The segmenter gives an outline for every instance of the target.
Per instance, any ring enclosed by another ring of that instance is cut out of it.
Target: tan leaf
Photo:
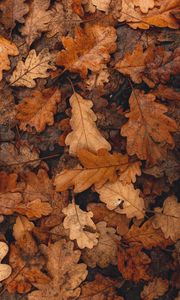
[[[65,170],[60,173],[56,175],[54,183],[56,187],[56,191],[63,191],[67,190],[70,186],[75,186],[74,191],[76,193],[82,192],[88,188],[92,185],[95,184],[96,187],[101,187],[104,183],[108,181],[113,182],[116,180],[117,176],[116,172],[124,168],[124,164],[127,164],[127,156],[117,153],[112,154],[108,153],[106,149],[100,149],[97,154],[97,155],[83,149],[77,151],[77,155],[84,168],[77,166],[76,168],[69,170]]]
[[[48,30],[48,25],[52,17],[52,11],[48,10],[50,2],[49,0],[43,0],[43,2],[40,0],[32,0],[30,4],[29,13],[25,21],[25,25],[21,28],[21,32],[23,36],[26,36],[26,41],[29,46],[31,45],[34,40],[40,37],[42,32],[44,32]]]
[[[2,264],[1,262],[3,259],[7,254],[9,249],[8,245],[4,242],[1,242],[0,240],[0,282],[9,277],[12,271],[11,267],[7,264]]]
[[[36,286],[39,290],[31,292],[28,296],[28,300],[53,300],[76,299],[79,297],[81,290],[79,286],[85,279],[87,275],[86,265],[82,263],[78,264],[80,258],[81,252],[78,250],[73,250],[73,244],[71,241],[67,242],[65,240],[61,240],[53,244],[48,245],[50,246],[41,245],[41,250],[45,256],[46,255],[48,260],[47,265],[47,269],[52,279],[49,284],[36,284]]]
[[[106,204],[107,208],[111,210],[115,209],[115,211],[121,214],[126,214],[128,218],[136,217],[136,218],[140,219],[144,217],[145,210],[144,209],[144,200],[139,196],[140,190],[135,190],[132,184],[123,185],[120,181],[119,178],[116,182],[112,183],[106,183],[100,188],[96,188],[96,193],[97,191],[100,195],[100,200]],[[123,208],[120,208],[119,204],[121,204]]]
[[[149,219],[149,220],[144,223],[141,227],[139,227],[133,224],[130,229],[123,237],[130,245],[135,245],[142,244],[143,248],[147,249],[151,249],[152,247],[156,247],[158,246],[162,248],[165,248],[173,243],[171,239],[165,239],[163,232],[159,229],[154,229],[152,222],[152,218]]]
[[[169,283],[167,279],[158,278],[154,278],[153,281],[149,282],[148,285],[145,285],[142,292],[141,293],[141,299],[150,300],[156,299],[162,296],[167,292],[169,287]]]
[[[95,122],[97,118],[95,114],[92,110],[93,102],[89,100],[82,98],[78,93],[74,93],[69,100],[72,108],[72,117],[70,121],[70,124],[73,131],[67,135],[65,141],[66,145],[69,145],[69,152],[71,155],[75,155],[79,149],[86,149],[90,151],[95,152],[102,148],[109,150],[111,150],[111,146],[100,133],[97,128]]]
[[[62,42],[66,50],[61,50],[57,56],[56,61],[57,65],[64,66],[68,70],[74,72],[79,72],[82,77],[86,77],[88,69],[96,73],[100,71],[102,66],[110,60],[110,53],[113,53],[116,49],[116,33],[114,27],[107,27],[99,25],[88,25],[83,29],[77,28],[75,32],[75,38],[67,37],[62,37]]]
[[[56,90],[46,89],[42,92],[37,90],[33,92],[32,96],[28,97],[25,97],[25,98],[21,103],[16,106],[17,113],[16,115],[16,119],[20,121],[20,123],[19,127],[21,130],[28,131],[32,131],[32,129],[27,127],[27,125],[31,127],[35,127],[38,133],[39,132],[43,131],[45,129],[46,125],[53,125],[54,121],[54,114],[56,113],[57,109],[57,103],[59,103],[61,99],[61,97],[60,90]]]
[[[86,212],[80,209],[78,205],[75,205],[75,203],[71,203],[73,204],[69,204],[65,209],[64,207],[62,211],[66,216],[63,223],[64,228],[70,230],[70,235],[69,235],[71,240],[77,240],[77,243],[80,249],[82,249],[86,247],[91,249],[98,243],[97,239],[99,235],[96,231],[96,227],[93,221],[91,220],[93,216],[92,212]]]
[[[93,90],[94,88],[98,89],[102,89],[107,82],[108,84],[109,80],[110,74],[106,66],[104,67],[102,67],[98,74],[89,74],[88,78],[85,81],[86,86],[88,90]]]
[[[141,174],[141,163],[140,161],[136,161],[136,162],[129,163],[127,167],[120,175],[119,180],[124,184],[128,184],[137,182],[136,181],[136,176],[140,176]]]
[[[116,294],[116,288],[118,288],[121,284],[122,283],[118,281],[120,280],[115,280],[104,276],[98,273],[95,277],[95,280],[88,282],[86,282],[82,285],[81,290],[81,294],[78,299],[81,300],[124,300],[124,298]]]
[[[52,57],[48,50],[49,49],[44,49],[37,55],[35,50],[33,48],[29,53],[28,57],[26,58],[25,62],[21,61],[19,61],[10,79],[10,82],[12,86],[24,86],[30,88],[36,87],[36,83],[34,79],[39,78],[47,78],[49,75],[47,71],[49,69],[54,69],[54,66],[50,65],[50,61],[52,61]]]
[[[15,56],[19,54],[19,53],[18,49],[14,43],[8,40],[1,36],[0,37],[0,81],[1,81],[3,76],[2,74],[3,70],[4,70],[8,71],[10,68],[10,62],[8,56],[8,55]]]
[[[85,6],[85,10],[88,12],[94,13],[96,9],[96,8],[101,11],[103,11],[107,13],[108,13],[109,8],[111,0],[84,0],[83,3]]]
[[[1,21],[4,25],[6,29],[13,29],[15,26],[17,21],[20,23],[24,23],[24,21],[25,21],[23,16],[27,14],[29,10],[29,8],[28,4],[24,3],[26,1],[24,0],[2,0],[0,4],[0,10],[2,10],[3,14],[2,13]]]
[[[174,196],[170,196],[164,201],[163,206],[163,208],[155,208],[155,216],[153,222],[153,226],[156,228],[160,228],[163,232],[166,239],[170,237],[173,241],[177,241],[180,237],[180,230],[179,232],[180,224],[180,204],[178,203],[177,202],[177,198]]]
[[[174,147],[174,142],[170,132],[175,132],[177,128],[176,122],[164,114],[167,110],[166,106],[155,102],[155,97],[152,93],[145,94],[138,90],[133,90],[130,99],[130,112],[125,115],[129,118],[127,123],[121,127],[121,132],[122,136],[127,136],[127,150],[129,155],[133,155],[135,154],[142,160],[146,160],[153,163],[161,158],[162,159],[160,151],[159,144],[165,142]]]
[[[16,221],[13,227],[13,235],[16,241],[17,241],[21,240],[27,231],[31,232],[34,227],[34,224],[27,219],[26,217],[22,216],[16,218]]]
[[[134,4],[134,6],[140,7],[140,8],[142,12],[143,13],[147,13],[149,9],[152,9],[153,8],[155,4],[155,0],[146,0],[148,1],[140,0],[132,0],[132,1]]]
[[[116,234],[116,230],[114,228],[110,227],[105,227],[107,226],[106,222],[102,221],[96,224],[97,231],[99,234],[98,244],[91,249],[87,249],[87,248],[82,251],[82,257],[83,261],[90,267],[95,268],[97,264],[98,266],[102,268],[106,268],[109,264],[117,265],[117,256],[118,244],[121,238]]]

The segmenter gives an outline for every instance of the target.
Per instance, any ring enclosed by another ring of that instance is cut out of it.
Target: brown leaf
[[[3,259],[7,254],[9,249],[8,245],[4,242],[0,241],[0,282],[4,280],[9,277],[12,271],[11,267],[7,264],[2,264],[1,262]]]
[[[165,98],[166,99],[176,101],[180,101],[180,93],[177,91],[169,87],[168,87],[165,85],[160,84],[156,89],[151,92],[154,94],[154,95],[163,99]]]
[[[54,183],[56,187],[56,191],[63,191],[67,190],[70,186],[75,186],[74,191],[76,193],[82,192],[94,184],[98,187],[102,187],[104,183],[108,181],[113,182],[116,180],[117,176],[116,172],[122,168],[124,161],[127,162],[127,157],[117,153],[112,154],[108,153],[106,149],[100,149],[97,154],[97,155],[90,152],[84,149],[79,149],[77,155],[81,163],[83,164],[84,168],[78,167],[71,170],[65,170],[60,173],[56,175]]]
[[[67,70],[80,73],[81,77],[86,77],[88,69],[96,73],[100,71],[103,64],[107,63],[110,59],[110,53],[113,53],[116,49],[116,33],[114,27],[106,27],[98,25],[87,25],[84,29],[76,28],[75,34],[75,38],[73,39],[69,37],[63,37],[62,42],[66,50],[63,50],[57,55],[56,62],[57,65],[64,66]]]
[[[176,122],[164,114],[167,110],[166,106],[155,102],[155,97],[152,93],[146,94],[138,90],[133,90],[130,99],[130,112],[125,115],[130,119],[126,124],[121,127],[121,133],[123,136],[127,136],[127,150],[129,155],[133,155],[136,154],[140,159],[145,160],[151,163],[161,159],[162,161],[161,148],[160,143],[167,143],[173,147],[174,146],[174,142],[170,132],[175,132],[177,128]]]
[[[35,127],[38,133],[42,131],[45,130],[46,125],[53,125],[54,121],[54,114],[56,113],[57,109],[57,105],[61,100],[61,95],[59,90],[58,89],[54,91],[50,89],[46,89],[42,91],[43,92],[37,90],[33,92],[32,96],[30,97],[25,97],[25,98],[21,103],[16,106],[17,113],[16,115],[16,119],[20,121],[20,126],[18,127],[22,130],[26,131],[31,131],[31,129],[26,126]]]
[[[154,278],[153,281],[148,283],[148,285],[145,285],[142,292],[141,293],[141,299],[147,300],[151,300],[156,299],[163,296],[167,291],[169,286],[169,283],[167,279],[158,278]]]

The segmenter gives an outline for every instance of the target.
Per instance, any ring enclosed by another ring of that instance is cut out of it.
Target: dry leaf
[[[141,293],[141,299],[147,300],[151,300],[156,299],[162,296],[167,292],[169,287],[169,283],[167,279],[158,278],[154,278],[153,281],[148,283],[148,285],[145,285],[142,292]]]
[[[84,249],[82,252],[82,258],[85,263],[91,268],[95,268],[97,264],[100,268],[105,268],[110,264],[117,265],[117,260],[118,244],[121,238],[116,234],[116,230],[114,228],[110,227],[105,227],[107,226],[106,222],[102,221],[98,223],[97,222],[96,227],[97,231],[99,234],[98,244],[91,249]]]
[[[140,161],[136,161],[136,162],[129,163],[125,170],[121,172],[119,179],[123,184],[128,184],[137,182],[136,181],[136,176],[140,176],[141,174],[141,163]]]
[[[154,211],[155,211],[155,216],[153,222],[153,226],[156,228],[160,228],[163,232],[166,239],[171,238],[174,242],[178,240],[180,237],[180,230],[179,232],[180,224],[180,204],[178,203],[177,202],[177,198],[174,196],[170,196],[164,201],[163,206],[163,208],[159,208],[157,206]]]
[[[93,152],[97,152],[98,150],[103,148],[111,151],[111,146],[100,133],[97,128],[95,122],[97,118],[95,114],[92,110],[93,102],[89,100],[82,98],[78,93],[74,93],[69,100],[72,108],[72,117],[70,121],[70,124],[73,131],[67,135],[65,141],[66,145],[69,145],[69,152],[71,155],[75,155],[79,149],[86,149]]]
[[[155,4],[155,0],[146,0],[148,1],[140,0],[131,0],[135,7],[140,7],[142,13],[147,13],[149,9],[152,9],[153,8]]]
[[[16,119],[20,121],[19,129],[26,131],[32,131],[32,129],[30,129],[26,126],[35,127],[38,133],[44,130],[45,130],[46,125],[53,125],[54,121],[54,114],[56,113],[57,109],[57,103],[61,102],[61,97],[60,90],[56,90],[46,89],[41,92],[42,91],[35,90],[31,96],[29,97],[25,97],[25,98],[21,103],[16,106],[17,113],[16,115]]]
[[[141,280],[148,280],[151,278],[147,271],[148,271],[149,265],[151,261],[148,255],[141,251],[141,246],[138,246],[130,248],[124,249],[121,247],[119,248],[118,259],[118,269],[122,274],[123,277],[127,280],[131,280],[135,282],[137,282]]]
[[[3,70],[4,70],[8,71],[10,68],[10,62],[8,56],[8,55],[15,56],[19,54],[19,53],[18,49],[14,43],[8,40],[1,36],[0,37],[0,81],[1,81],[3,76],[2,74]]]
[[[34,41],[36,39],[40,37],[42,32],[44,32],[48,30],[48,25],[52,17],[52,11],[48,10],[50,2],[49,0],[43,0],[43,2],[40,0],[32,0],[30,4],[29,11],[28,15],[25,20],[25,25],[21,28],[21,32],[23,36],[26,36],[26,43],[30,46]]]
[[[129,155],[133,155],[136,154],[139,158],[143,160],[147,160],[152,163],[162,158],[159,148],[159,143],[165,142],[174,147],[174,142],[170,132],[175,132],[177,128],[176,122],[164,114],[167,110],[166,106],[155,102],[155,97],[152,93],[145,94],[138,90],[133,90],[130,99],[130,112],[125,115],[130,119],[126,124],[121,127],[121,133],[123,136],[127,136],[127,150]]]
[[[64,228],[70,230],[70,232],[69,236],[71,240],[77,240],[78,248],[82,249],[86,247],[91,249],[96,245],[97,245],[98,241],[97,239],[99,235],[96,231],[96,227],[93,221],[91,220],[93,216],[92,212],[86,212],[80,209],[78,205],[75,205],[75,203],[71,203],[73,204],[69,204],[65,209],[64,207],[62,211],[66,216],[63,223]]]
[[[180,96],[179,92],[171,88],[166,86],[167,85],[160,84],[156,89],[151,92],[154,94],[154,95],[163,99],[165,98],[166,99],[176,101],[180,101]]]
[[[3,259],[7,254],[9,249],[8,245],[4,242],[1,242],[0,240],[0,282],[9,277],[12,271],[11,267],[10,266],[6,264],[2,264],[1,262]]]
[[[112,279],[101,275],[102,274],[96,274],[95,280],[88,282],[87,282],[81,286],[81,294],[78,299],[81,300],[124,300],[123,297],[116,295],[116,288],[118,288],[121,283],[117,280]]]
[[[20,23],[24,23],[24,21],[25,21],[23,16],[27,14],[29,10],[29,8],[28,4],[24,3],[26,1],[24,0],[2,0],[0,4],[0,9],[3,13],[1,19],[1,21],[4,25],[6,29],[10,29],[12,30],[15,26],[17,21]]]
[[[145,212],[144,207],[144,200],[139,196],[140,190],[135,190],[132,184],[123,185],[120,181],[119,178],[116,182],[112,183],[106,183],[100,188],[96,188],[96,193],[97,191],[100,195],[100,200],[106,204],[107,208],[111,210],[116,209],[116,213],[117,212],[121,214],[126,214],[128,218],[137,217],[135,218],[139,219],[143,218]],[[122,204],[122,208],[118,205]]]
[[[85,84],[88,90],[92,90],[95,89],[99,90],[103,89],[104,85],[109,82],[110,73],[109,72],[106,66],[104,66],[99,72],[98,74],[90,74],[86,80],[85,79]]]
[[[87,275],[86,265],[82,263],[78,264],[80,258],[81,252],[78,250],[73,250],[73,244],[71,241],[67,242],[65,240],[61,240],[53,244],[48,245],[50,246],[41,245],[41,250],[45,256],[46,255],[48,260],[47,265],[47,269],[52,279],[50,283],[45,285],[36,283],[36,287],[40,290],[31,292],[28,296],[28,300],[53,300],[76,299],[79,297],[81,290],[79,286],[82,281],[84,281]]]
[[[111,1],[111,0],[83,0],[83,4],[85,7],[85,11],[92,13],[94,13],[96,9],[97,9],[104,12],[108,13],[109,8]]]
[[[12,86],[24,86],[30,88],[36,87],[36,83],[34,79],[41,78],[47,78],[50,74],[46,71],[49,69],[54,69],[54,67],[50,63],[53,59],[51,54],[49,53],[48,49],[44,49],[37,55],[35,50],[33,48],[29,53],[28,57],[26,58],[25,62],[21,61],[18,62],[16,68],[13,73],[10,79],[10,82]]]
[[[149,220],[144,223],[141,227],[139,227],[133,224],[130,229],[123,237],[124,240],[130,244],[135,245],[142,244],[143,248],[147,249],[151,249],[152,247],[156,247],[158,246],[162,248],[165,248],[173,243],[171,239],[165,239],[163,232],[159,229],[154,229],[152,222],[152,218],[149,219]]]
[[[75,38],[73,39],[70,37],[63,37],[62,42],[66,50],[62,50],[57,56],[56,61],[57,65],[64,66],[68,70],[74,72],[79,72],[82,77],[86,77],[88,69],[96,73],[97,73],[101,70],[102,66],[110,60],[110,53],[113,53],[116,49],[116,33],[114,27],[106,27],[98,25],[87,25],[84,29],[76,28],[75,34]]]
[[[82,192],[94,184],[99,189],[104,183],[108,181],[113,182],[116,180],[117,176],[116,172],[124,167],[124,161],[127,165],[127,156],[123,156],[122,154],[116,153],[112,154],[108,153],[106,149],[100,149],[96,155],[84,149],[79,149],[77,155],[81,163],[83,164],[84,168],[78,166],[75,168],[70,170],[66,170],[66,169],[59,174],[56,175],[54,183],[58,192],[67,190],[70,186],[75,186],[74,191],[76,193]]]

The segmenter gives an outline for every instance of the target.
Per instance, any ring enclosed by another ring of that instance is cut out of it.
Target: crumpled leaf
[[[94,13],[96,9],[97,9],[104,12],[108,13],[109,8],[111,1],[111,0],[83,0],[83,4],[85,7],[85,11],[89,12]]]
[[[131,247],[126,249],[124,249],[121,247],[119,247],[118,260],[118,269],[122,274],[123,277],[127,280],[131,280],[135,282],[139,282],[141,280],[148,280],[152,277],[148,274],[149,263],[150,265],[151,260],[148,255],[141,251],[142,246],[135,246],[135,247]]]
[[[97,231],[99,234],[98,244],[91,249],[84,249],[82,252],[82,258],[85,263],[91,268],[95,268],[97,264],[100,268],[105,268],[110,264],[117,265],[117,260],[118,244],[121,238],[116,234],[116,230],[114,228],[110,227],[106,227],[107,223],[103,221],[102,221],[98,223],[97,222],[96,227]]]
[[[8,40],[1,36],[0,37],[0,81],[2,80],[3,74],[2,75],[3,70],[4,70],[8,71],[10,68],[10,62],[8,56],[9,55],[13,56],[17,56],[19,53],[18,49],[15,44],[11,41]]]
[[[7,254],[9,249],[8,245],[4,242],[1,242],[0,240],[0,282],[9,277],[12,271],[11,267],[7,264],[2,264],[1,262],[3,259]]]
[[[54,67],[50,63],[53,59],[52,55],[50,54],[48,49],[45,48],[37,55],[35,50],[33,49],[30,51],[25,61],[26,62],[20,61],[18,62],[16,68],[13,73],[10,79],[10,82],[12,86],[24,86],[30,88],[36,87],[36,83],[34,79],[41,78],[47,78],[49,75],[47,71],[49,69],[54,69]]]
[[[6,29],[10,29],[12,30],[15,26],[17,21],[20,23],[24,23],[24,21],[25,21],[23,16],[27,14],[29,10],[29,7],[27,3],[23,3],[26,1],[24,0],[2,0],[0,4],[0,9],[3,13],[1,19],[1,21],[4,25]]]
[[[141,227],[139,227],[133,224],[129,230],[123,237],[128,244],[136,245],[140,244],[146,249],[151,249],[152,247],[156,247],[158,246],[162,248],[165,248],[173,243],[171,239],[165,239],[163,232],[159,229],[154,229],[153,224],[153,218],[151,218],[145,222]]]
[[[86,149],[93,152],[97,152],[100,149],[104,149],[111,150],[111,146],[105,139],[98,130],[96,126],[95,122],[97,118],[95,114],[92,110],[93,102],[89,100],[83,99],[78,93],[74,93],[69,100],[72,108],[72,117],[70,121],[70,124],[73,131],[67,135],[65,141],[66,145],[69,145],[69,152],[71,155],[75,155],[79,149]]]
[[[67,190],[69,187],[74,186],[74,192],[77,193],[84,191],[92,185],[95,184],[96,187],[99,188],[107,181],[113,182],[116,180],[117,176],[116,172],[119,170],[124,169],[124,161],[127,165],[127,155],[123,156],[121,153],[116,153],[112,154],[108,153],[106,149],[100,149],[96,155],[84,149],[79,149],[77,155],[81,163],[83,164],[84,168],[82,168],[79,166],[73,169],[67,170],[66,169],[59,174],[56,175],[54,183],[58,192]]]
[[[128,25],[135,29],[139,28],[144,29],[149,29],[150,26],[165,27],[167,27],[177,29],[179,28],[178,22],[171,12],[180,6],[177,0],[167,1],[169,0],[158,0],[157,5],[156,5],[151,9],[147,11],[147,5],[149,5],[149,1],[137,0],[131,0],[133,1],[126,0],[122,0],[122,6],[121,15],[119,19],[120,23],[125,21],[129,24]],[[137,6],[140,6],[141,10],[140,11],[139,7],[136,8],[135,6],[137,2]],[[144,14],[145,10],[148,13]]]
[[[174,242],[178,240],[180,237],[180,230],[179,232],[180,224],[180,205],[178,202],[177,204],[177,199],[174,195],[167,197],[163,204],[163,208],[160,208],[156,207],[154,211],[155,211],[155,216],[153,222],[153,226],[156,228],[160,228],[163,232],[166,239],[171,238]]]
[[[75,203],[71,203],[73,204],[69,204],[65,209],[64,207],[62,211],[66,216],[63,222],[63,225],[65,229],[69,229],[71,231],[70,232],[69,236],[71,240],[77,240],[78,248],[82,249],[86,247],[92,249],[98,242],[97,237],[98,239],[99,235],[96,231],[96,227],[93,221],[91,220],[93,216],[93,212],[86,212],[81,210],[78,205],[75,205]]]
[[[92,90],[95,89],[99,90],[103,89],[105,84],[109,82],[110,73],[109,72],[106,66],[104,66],[99,72],[98,74],[94,74],[94,73],[89,75],[87,79],[85,80],[85,84],[88,90]]]
[[[57,103],[59,103],[61,99],[61,97],[60,90],[45,89],[42,92],[38,90],[35,90],[32,95],[33,96],[27,97],[25,97],[25,98],[21,103],[16,106],[17,113],[16,115],[16,119],[20,121],[19,129],[26,131],[31,131],[32,129],[27,127],[27,126],[34,127],[38,131],[36,132],[41,132],[45,129],[46,125],[53,125],[54,121],[54,114],[56,113],[57,109]]]
[[[104,276],[98,273],[95,277],[95,280],[82,284],[81,289],[81,294],[78,299],[81,300],[124,300],[124,298],[120,296],[116,295],[116,288],[118,288],[121,284],[119,281],[119,280],[112,279]]]
[[[48,260],[47,265],[47,269],[52,279],[49,284],[44,285],[36,283],[36,287],[40,290],[31,292],[28,296],[28,300],[53,300],[76,299],[80,296],[81,289],[79,286],[82,281],[84,281],[87,275],[86,265],[82,263],[78,264],[80,258],[81,252],[78,250],[73,250],[73,244],[71,241],[67,242],[65,240],[61,240],[53,244],[48,245],[50,246],[41,245],[41,250],[45,256],[46,255]]]
[[[110,58],[109,54],[114,52],[116,49],[116,33],[114,28],[110,26],[107,27],[99,25],[87,25],[84,29],[76,28],[75,34],[75,38],[67,37],[62,37],[62,42],[65,48],[65,50],[60,51],[57,56],[56,61],[56,65],[64,66],[67,70],[80,73],[81,77],[86,77],[89,68],[93,72],[98,73],[101,69],[102,65],[108,62]]]
[[[153,281],[149,282],[148,285],[145,285],[142,292],[141,293],[141,299],[150,300],[156,299],[162,296],[168,291],[169,283],[167,279],[158,278],[154,278]]]
[[[115,209],[115,211],[121,214],[126,214],[128,218],[137,217],[135,218],[139,219],[143,218],[145,212],[144,207],[144,200],[139,196],[140,190],[134,188],[132,184],[123,185],[120,181],[119,179],[113,183],[106,183],[100,188],[96,188],[96,193],[97,191],[100,195],[100,200],[106,204],[107,208],[111,210]],[[120,205],[120,203],[122,205],[122,209]]]
[[[167,110],[166,106],[155,102],[155,97],[152,93],[145,94],[141,91],[137,90],[133,90],[130,99],[130,112],[125,115],[129,118],[127,123],[121,127],[121,136],[127,136],[127,150],[129,155],[133,155],[135,154],[142,160],[146,160],[149,162],[153,163],[158,160],[162,159],[159,143],[167,143],[173,147],[174,146],[174,142],[170,132],[175,132],[177,128],[176,122],[164,114]]]
[[[28,15],[25,20],[25,24],[21,29],[21,34],[26,37],[26,43],[30,46],[33,42],[36,39],[40,37],[42,32],[44,32],[48,30],[48,25],[52,17],[52,11],[48,10],[50,2],[49,0],[43,0],[43,2],[40,0],[32,0],[30,4],[29,11]]]

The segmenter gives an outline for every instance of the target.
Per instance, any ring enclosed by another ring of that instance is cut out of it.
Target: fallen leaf
[[[26,1],[24,0],[2,0],[0,4],[0,9],[2,12],[1,22],[3,23],[6,29],[10,29],[12,30],[15,26],[17,21],[20,23],[24,23],[25,20],[24,17],[28,12],[29,11],[29,7],[27,3],[23,3]]]
[[[4,125],[10,128],[14,127],[15,123],[16,123],[15,116],[16,112],[15,111],[15,103],[14,98],[12,92],[9,88],[3,88],[3,86],[0,86],[1,91],[0,100],[0,125]],[[5,141],[8,140],[6,135]],[[4,83],[2,82],[1,82],[2,84]],[[3,140],[2,137],[1,139]]]
[[[21,29],[21,34],[26,37],[26,43],[30,46],[34,41],[35,40],[40,37],[42,32],[44,32],[48,30],[48,25],[52,17],[52,12],[48,9],[50,4],[50,0],[44,0],[43,2],[40,0],[32,0],[29,7],[29,12],[25,20],[25,24]]]
[[[9,55],[13,56],[17,56],[19,53],[18,49],[14,43],[8,40],[1,36],[0,37],[0,81],[2,80],[3,74],[2,75],[3,70],[4,70],[8,71],[10,68],[10,62],[8,56]]]
[[[120,284],[118,280],[112,279],[104,276],[100,274],[96,274],[95,279],[95,280],[82,284],[81,289],[81,294],[78,299],[81,300],[124,300],[123,297],[117,295],[116,292],[116,288],[118,288]]]
[[[152,247],[156,247],[158,246],[162,248],[165,248],[173,243],[171,239],[165,239],[163,232],[159,229],[154,229],[153,224],[152,225],[153,220],[151,217],[149,220],[144,223],[141,227],[139,227],[133,224],[130,229],[123,237],[128,244],[136,245],[140,244],[146,249],[151,249]]]
[[[171,88],[166,86],[167,85],[160,84],[156,89],[151,92],[154,94],[154,95],[163,99],[166,99],[174,101],[180,101],[180,96],[179,92]]]
[[[140,190],[134,189],[134,187],[132,184],[124,185],[121,183],[119,179],[113,183],[106,183],[100,188],[96,188],[96,193],[97,191],[100,195],[100,200],[105,203],[108,209],[113,210],[115,209],[115,211],[121,214],[126,214],[128,218],[137,217],[135,218],[139,219],[143,218],[145,212],[144,207],[144,200],[139,196]],[[120,205],[122,205],[122,209],[121,207]]]
[[[85,6],[85,10],[92,13],[97,9],[104,12],[108,13],[109,8],[111,0],[102,0],[104,1],[98,0],[86,0],[82,2]]]
[[[151,260],[148,255],[141,251],[142,246],[136,246],[136,247],[128,248],[126,250],[121,247],[119,247],[118,258],[118,268],[119,272],[121,272],[123,277],[127,280],[131,280],[135,282],[139,282],[141,280],[148,280],[152,277],[148,274],[149,263],[150,265]]]
[[[154,221],[153,219],[153,224],[154,228],[160,228],[163,232],[166,239],[171,238],[174,242],[178,240],[180,237],[180,230],[179,232],[180,224],[180,204],[178,203],[177,202],[177,198],[174,196],[170,196],[165,199],[165,200],[163,204],[163,208],[156,207],[154,210],[155,214]]]
[[[97,154],[97,155],[90,152],[84,149],[80,149],[77,153],[78,158],[85,168],[78,166],[75,168],[70,170],[66,170],[66,169],[59,174],[56,175],[54,182],[57,191],[59,192],[67,190],[70,186],[75,186],[74,191],[76,193],[82,192],[94,184],[99,189],[104,183],[108,181],[113,182],[116,180],[117,176],[116,172],[124,168],[124,161],[127,165],[127,156],[123,156],[122,154],[116,153],[112,154],[108,153],[106,149],[100,149]]]
[[[71,231],[70,232],[69,236],[71,240],[77,240],[78,248],[82,249],[86,247],[92,249],[98,242],[97,237],[98,239],[99,235],[96,231],[96,227],[93,221],[91,220],[93,216],[92,212],[86,212],[80,209],[78,205],[75,205],[75,203],[71,203],[73,204],[69,204],[65,209],[64,207],[62,211],[66,216],[63,222],[63,225],[65,229],[69,229]]]
[[[117,260],[118,244],[121,238],[116,234],[116,230],[115,229],[111,227],[107,227],[107,226],[106,222],[102,221],[96,224],[96,229],[99,234],[99,237],[97,245],[96,245],[91,249],[89,249],[85,248],[82,252],[82,257],[83,261],[90,267],[95,268],[97,264],[100,268],[105,268],[110,264],[117,265]]]
[[[54,69],[54,66],[50,64],[53,58],[48,49],[44,49],[37,55],[35,50],[33,48],[29,53],[28,57],[26,58],[25,62],[21,61],[18,62],[16,68],[13,73],[10,79],[10,84],[13,86],[24,86],[29,88],[33,88],[37,85],[34,79],[39,78],[47,78],[50,74],[46,71],[49,69]]]
[[[154,278],[153,281],[149,282],[148,285],[145,285],[142,292],[141,293],[141,299],[150,300],[156,299],[162,296],[167,292],[169,287],[169,283],[167,279],[158,278]]]
[[[177,128],[176,122],[164,114],[167,110],[166,106],[155,102],[155,97],[152,93],[145,94],[138,90],[133,90],[130,99],[130,112],[125,115],[130,119],[126,124],[122,126],[121,131],[122,136],[127,136],[127,150],[129,155],[133,155],[136,154],[140,159],[145,160],[152,163],[160,159],[162,159],[159,144],[165,142],[174,147],[174,142],[170,132],[175,132]]]
[[[143,0],[132,0],[132,4],[133,3],[135,7],[140,7],[142,13],[147,13],[149,9],[152,9],[155,5],[155,1],[153,0],[149,0],[144,2]]]
[[[113,53],[116,49],[116,34],[115,30],[112,26],[107,27],[99,25],[90,25],[92,26],[87,26],[83,29],[77,27],[75,33],[75,38],[67,37],[62,37],[62,42],[65,49],[59,52],[56,59],[56,64],[60,66],[64,66],[67,70],[80,73],[81,77],[86,77],[88,69],[96,73],[100,71],[102,66],[110,60],[110,53]]]
[[[78,93],[74,93],[69,100],[72,108],[72,116],[70,122],[71,127],[73,131],[67,135],[65,141],[66,145],[70,145],[69,150],[70,155],[76,155],[77,151],[82,148],[95,153],[100,149],[104,149],[111,150],[111,146],[105,139],[98,130],[96,126],[95,122],[97,118],[95,114],[92,110],[93,102],[89,100],[83,99]]]
[[[41,250],[46,257],[47,255],[47,269],[52,279],[49,284],[36,284],[36,286],[39,290],[31,292],[28,296],[28,300],[54,300],[73,299],[77,299],[81,293],[81,289],[79,286],[82,281],[84,281],[87,275],[86,265],[82,263],[78,264],[80,258],[81,252],[78,250],[73,250],[73,244],[71,241],[67,242],[65,240],[61,240],[53,244],[48,245],[50,246],[41,245]]]
[[[140,176],[141,174],[141,163],[140,161],[137,161],[133,162],[129,162],[129,163],[125,169],[125,170],[121,172],[119,179],[123,184],[128,184],[137,182],[136,181],[136,176]]]
[[[7,254],[9,249],[8,245],[4,242],[1,242],[0,240],[0,282],[4,280],[9,277],[12,271],[11,267],[7,264],[2,264],[1,262],[3,259]]]
[[[25,97],[25,98],[21,103],[16,106],[17,113],[16,115],[16,119],[20,121],[19,129],[26,131],[32,131],[32,129],[30,129],[26,126],[34,127],[38,131],[36,132],[41,132],[45,130],[46,125],[53,125],[54,121],[54,114],[56,113],[57,109],[57,104],[61,101],[61,97],[60,90],[56,90],[46,89],[42,91],[36,90],[33,93],[30,97]]]

